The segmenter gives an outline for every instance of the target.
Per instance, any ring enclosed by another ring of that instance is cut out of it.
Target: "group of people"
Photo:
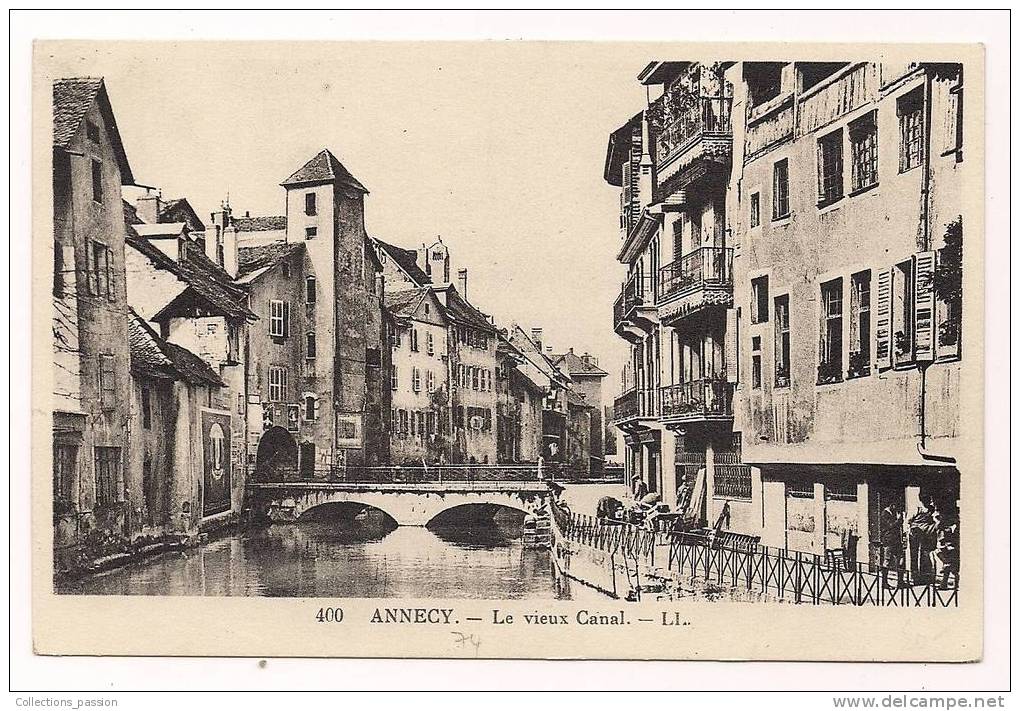
[[[905,513],[891,503],[883,508],[881,514],[881,565],[892,570],[909,570],[914,584],[936,584],[942,587],[949,587],[958,581],[959,569],[959,512],[955,501],[940,501],[927,492],[921,492],[918,509],[904,522]]]

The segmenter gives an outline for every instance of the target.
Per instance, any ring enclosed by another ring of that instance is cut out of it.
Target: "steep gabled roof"
[[[264,245],[241,246],[238,250],[238,274],[239,278],[263,268],[275,266],[295,253],[305,248],[303,243],[272,242]]]
[[[177,198],[164,201],[160,207],[157,218],[158,222],[165,223],[185,222],[192,232],[201,232],[205,230],[205,225],[187,198]]]
[[[119,166],[122,185],[135,185],[134,179],[119,132],[103,78],[99,77],[80,77],[55,80],[53,84],[53,146],[60,149],[67,149],[78,132],[85,117],[93,103],[97,101]]]
[[[367,189],[352,175],[328,149],[323,149],[297,171],[280,184],[285,187],[334,183],[352,188],[363,193],[368,193]]]
[[[372,243],[394,261],[400,269],[411,279],[413,283],[420,287],[431,283],[431,278],[417,265],[417,250],[407,249],[388,243],[371,236]]]
[[[437,289],[445,292],[446,296],[445,311],[448,317],[455,321],[472,327],[491,332],[496,332],[496,328],[490,321],[488,316],[466,301],[451,283]]]
[[[577,356],[572,350],[564,354],[553,355],[552,360],[556,366],[567,373],[571,376],[605,377],[609,374],[597,366],[590,363]]]
[[[553,362],[525,332],[519,325],[514,324],[510,330],[509,341],[537,368],[552,380],[564,386],[571,381],[569,375],[556,366]]]
[[[413,314],[428,294],[428,288],[420,287],[402,291],[392,292],[386,292],[384,298],[385,306],[391,311],[396,314],[407,315]]]
[[[246,306],[246,296],[240,288],[234,285],[229,275],[207,257],[202,249],[189,240],[186,258],[182,260],[173,259],[143,237],[138,236],[134,229],[129,225],[126,243],[148,258],[156,268],[168,271],[188,286],[184,293],[203,302],[210,308],[230,318],[256,320],[257,316]],[[169,313],[170,307],[178,300],[175,299],[152,318],[157,321]]]
[[[188,350],[178,345],[170,343],[161,338],[141,316],[131,309],[129,323],[129,339],[131,368],[133,372],[160,379],[181,380],[194,384],[203,384],[217,386],[225,386],[224,382],[206,362]]]

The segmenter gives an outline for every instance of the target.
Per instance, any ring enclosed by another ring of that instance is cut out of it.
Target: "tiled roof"
[[[541,350],[536,342],[530,338],[519,325],[515,325],[510,329],[509,340],[531,363],[548,377],[562,384],[570,381],[569,375],[555,365],[551,359]]]
[[[445,311],[450,318],[473,327],[489,331],[496,331],[495,327],[485,314],[463,299],[453,286],[442,287],[446,293]]]
[[[187,284],[190,290],[210,307],[231,318],[240,319],[254,319],[258,317],[245,306],[246,296],[242,290],[234,285],[230,276],[207,257],[201,248],[193,242],[188,243],[189,247],[186,259],[182,260],[173,259],[147,240],[129,230],[126,240],[127,244],[146,256],[156,268],[168,271]],[[153,318],[157,321],[169,308],[169,304]]]
[[[304,243],[273,242],[268,244],[238,247],[238,273],[239,277],[262,268],[274,265],[298,251],[304,249]]]
[[[188,224],[189,228],[192,232],[197,232],[204,231],[205,225],[187,198],[178,198],[164,201],[160,207],[158,217],[158,222],[184,222]]]
[[[398,265],[412,280],[418,287],[431,283],[431,278],[417,265],[417,251],[396,246],[373,237],[372,242],[390,258],[394,260]]]
[[[293,174],[280,184],[285,187],[326,183],[337,183],[365,193],[369,192],[340,162],[328,149],[324,149]]]
[[[129,338],[131,365],[132,371],[155,378],[176,380],[181,379],[193,384],[204,384],[218,386],[223,386],[224,382],[207,363],[196,355],[181,346],[164,341],[140,315],[132,310],[129,322]]]
[[[61,78],[53,82],[53,146],[66,149],[77,133],[84,118],[94,102],[98,101],[119,166],[122,184],[134,185],[134,178],[129,165],[105,86],[104,80],[100,77]]]
[[[238,232],[279,231],[286,230],[287,224],[287,220],[286,216],[272,216],[250,217],[236,217],[232,218],[232,224]]]
[[[421,300],[427,296],[428,288],[416,288],[403,291],[393,292],[387,292],[384,297],[385,306],[392,312],[396,314],[409,315],[415,311]]]
[[[573,353],[573,350],[567,353],[558,355],[553,355],[552,359],[556,366],[565,371],[570,375],[593,376],[603,377],[608,376],[608,373],[597,366],[586,362],[580,357]]]

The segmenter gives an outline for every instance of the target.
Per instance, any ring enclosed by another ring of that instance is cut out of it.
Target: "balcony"
[[[662,322],[675,321],[701,310],[717,306],[726,308],[733,305],[733,249],[720,247],[701,247],[660,269],[658,295],[659,318]]]
[[[715,96],[700,96],[689,93],[677,86],[665,93],[649,107],[648,113],[653,139],[654,157],[659,185],[663,186],[669,181],[669,193],[684,188],[704,175],[713,164],[727,165],[732,154],[731,97]]]
[[[618,396],[614,401],[613,422],[618,424],[631,422],[642,418],[647,419],[654,418],[656,411],[656,392],[654,388],[633,388]]]
[[[704,421],[715,421],[732,419],[733,384],[721,378],[704,378],[679,384],[664,386],[659,389],[661,418],[662,422],[685,423]]]
[[[614,305],[614,329],[618,335],[633,343],[639,342],[658,322],[653,289],[653,279],[649,276],[634,275],[622,285],[621,292]]]

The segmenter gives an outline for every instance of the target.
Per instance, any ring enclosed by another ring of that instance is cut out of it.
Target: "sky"
[[[136,182],[161,188],[164,198],[187,197],[204,219],[228,196],[235,214],[284,214],[283,180],[322,148],[329,148],[366,187],[366,227],[370,235],[411,249],[440,235],[451,250],[452,269],[468,268],[468,298],[504,326],[543,327],[545,342],[558,351],[591,352],[609,373],[604,390],[606,403],[616,394],[627,348],[612,330],[612,307],[626,269],[614,259],[620,244],[617,189],[602,180],[608,135],[644,105],[646,93],[635,77],[650,59],[635,46],[585,43],[256,43],[196,42],[83,45],[51,50],[58,75],[104,77]]]

